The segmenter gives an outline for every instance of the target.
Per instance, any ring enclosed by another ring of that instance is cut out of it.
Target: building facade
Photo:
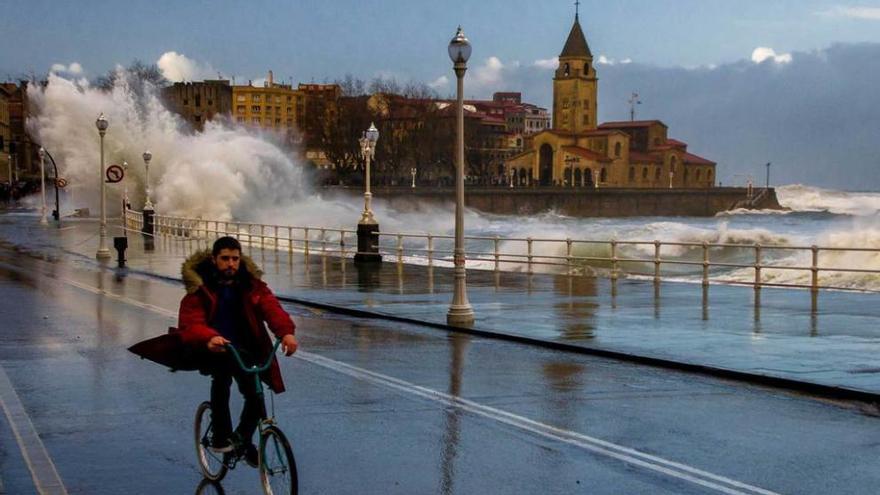
[[[11,141],[10,115],[9,112],[9,94],[5,86],[0,85],[0,182],[6,182],[10,181],[10,173],[11,157],[9,151],[9,145]]]
[[[232,86],[233,114],[234,121],[240,124],[274,130],[292,136],[305,114],[305,97],[303,93],[293,89],[291,85],[275,83],[272,71],[269,71],[267,79],[263,86],[243,85]]]
[[[163,90],[166,101],[171,109],[180,115],[197,131],[203,131],[205,122],[220,116],[230,116],[232,107],[232,87],[228,80],[207,80],[199,82],[178,82]]]
[[[715,185],[716,163],[688,152],[686,143],[667,137],[668,126],[657,120],[598,123],[598,79],[591,52],[576,15],[573,25],[559,58],[559,65],[553,77],[553,115],[552,128],[539,131],[527,140],[528,149],[506,161],[505,172],[516,184],[549,186],[639,188],[709,188]]]

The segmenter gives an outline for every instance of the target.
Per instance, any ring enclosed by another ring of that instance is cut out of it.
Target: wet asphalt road
[[[277,420],[294,442],[303,493],[361,494],[588,493],[764,493],[754,487],[777,493],[876,493],[880,482],[880,421],[869,406],[825,401],[727,381],[515,344],[462,336],[417,326],[342,317],[287,305],[297,322],[303,351],[299,357],[281,360],[289,391],[275,400]],[[191,439],[192,416],[198,403],[207,398],[208,380],[196,373],[170,373],[125,351],[126,347],[171,326],[182,289],[173,283],[132,275],[121,279],[90,264],[40,260],[0,248],[0,364],[69,493],[197,493],[200,482]],[[0,478],[5,494],[37,493],[8,419],[0,416]],[[223,481],[225,493],[259,493],[256,471],[239,467]]]

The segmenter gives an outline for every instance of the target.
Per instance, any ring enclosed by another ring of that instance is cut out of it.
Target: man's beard
[[[235,279],[237,275],[237,270],[230,268],[225,270],[219,271],[220,279],[223,281],[227,282],[231,281]]]

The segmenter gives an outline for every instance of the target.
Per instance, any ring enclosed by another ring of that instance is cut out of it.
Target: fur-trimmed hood
[[[213,272],[214,268],[212,260],[212,253],[210,249],[205,249],[194,253],[188,257],[182,265],[181,270],[182,277],[187,293],[191,294],[196,292],[201,286],[205,285],[207,279]],[[241,256],[240,273],[245,274],[253,280],[261,280],[263,272],[255,262],[249,257],[243,254]]]

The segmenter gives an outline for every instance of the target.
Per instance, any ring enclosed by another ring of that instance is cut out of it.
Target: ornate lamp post
[[[151,191],[149,177],[149,168],[152,157],[152,153],[147,149],[142,155],[145,166],[145,188],[146,198],[143,210],[143,216],[142,233],[148,236],[152,236],[154,232],[154,207],[151,201]]]
[[[100,197],[100,208],[101,212],[100,223],[99,247],[96,254],[96,258],[101,259],[109,259],[111,254],[106,244],[107,231],[106,230],[106,198],[105,191],[106,187],[105,180],[104,139],[105,134],[109,124],[102,112],[96,120],[96,124],[100,137],[100,169],[99,173],[100,187],[101,192]]]
[[[125,217],[125,212],[128,208],[128,182],[125,178],[125,176],[128,172],[128,162],[122,159],[122,170],[124,173],[122,176],[122,213]]]
[[[411,188],[415,188],[416,186],[415,182],[417,173],[417,170],[414,166],[411,170],[412,179]]]
[[[460,26],[448,46],[448,53],[454,65],[453,67],[457,78],[457,128],[456,151],[456,199],[455,222],[454,271],[454,292],[453,299],[447,314],[447,321],[449,325],[464,326],[471,326],[474,321],[474,312],[467,298],[466,286],[465,256],[463,235],[464,183],[464,131],[463,96],[463,80],[467,67],[467,62],[471,54],[472,49]]]
[[[515,171],[512,167],[509,171],[509,188],[514,188],[514,179]]]
[[[149,170],[150,164],[152,157],[152,153],[147,149],[142,155],[143,160],[145,165],[145,188],[146,198],[144,206],[144,210],[154,210],[154,206],[151,201],[151,192],[149,176]]]
[[[41,210],[40,225],[48,225],[47,214],[46,198],[45,183],[45,151],[43,147],[39,147],[38,154],[40,159],[41,179]]]
[[[374,262],[381,262],[381,256],[378,252],[378,239],[376,234],[380,229],[371,209],[371,201],[372,195],[370,191],[370,164],[375,155],[376,144],[379,137],[379,131],[372,122],[368,129],[359,140],[362,156],[365,161],[365,179],[364,210],[357,227],[358,239],[358,252],[355,256],[355,263]]]

